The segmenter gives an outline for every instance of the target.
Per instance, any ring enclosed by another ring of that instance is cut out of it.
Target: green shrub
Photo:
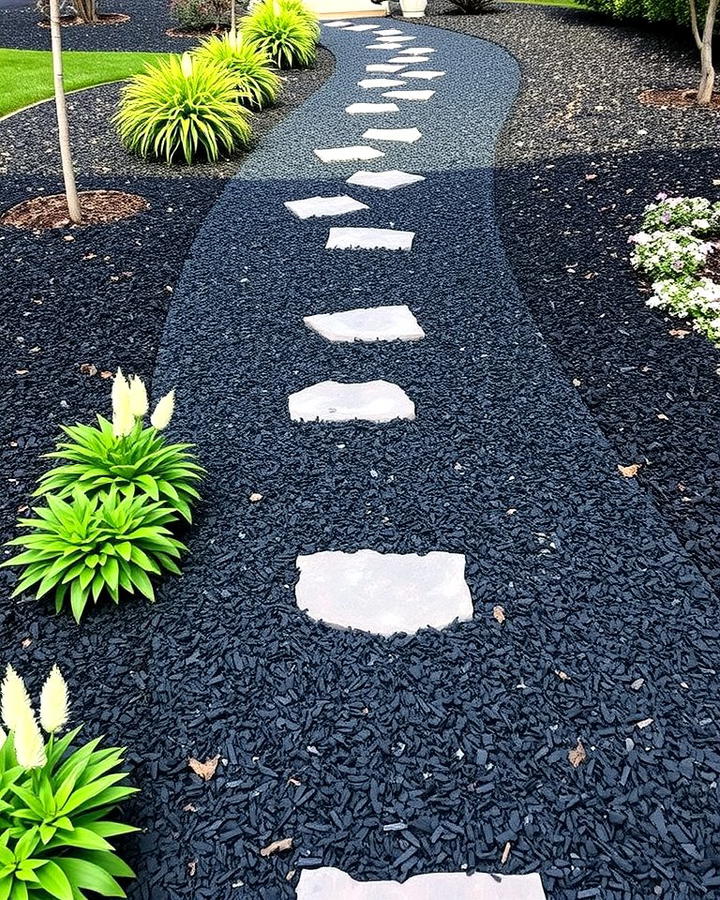
[[[242,99],[234,76],[226,69],[208,62],[193,62],[190,55],[186,54],[148,67],[147,71],[134,77],[124,89],[119,110],[115,118],[121,139],[128,149],[144,157],[152,156],[172,162],[181,154],[187,164],[200,157],[213,161],[222,153],[230,153],[249,144],[252,133],[248,114],[238,101]]]
[[[450,0],[450,2],[462,12],[466,14],[481,14],[495,9],[495,0]]]
[[[201,30],[211,27],[217,27],[228,22],[230,11],[230,3],[226,0],[171,0],[170,11],[172,18],[177,21],[181,29],[192,30]]]
[[[48,494],[47,506],[34,508],[35,517],[19,519],[19,525],[31,530],[29,534],[12,539],[8,544],[25,548],[21,553],[1,564],[5,566],[24,566],[24,571],[12,597],[33,588],[38,599],[53,591],[56,611],[61,611],[68,598],[75,620],[79,621],[90,599],[94,602],[106,595],[118,604],[121,592],[134,594],[136,589],[149,600],[154,601],[154,590],[149,576],[167,571],[180,574],[176,561],[186,547],[173,536],[167,526],[176,521],[174,511],[164,503],[152,501],[144,494],[136,494],[132,488],[120,492],[113,485],[108,492],[89,497],[76,488],[69,501]]]
[[[685,25],[689,24],[689,5],[686,0],[582,0],[583,4],[590,9],[597,11],[618,19],[641,19],[652,23],[669,22],[676,22]],[[698,4],[698,12],[702,22],[708,3],[701,0]]]
[[[283,8],[288,9],[294,12],[307,23],[308,27],[312,32],[316,43],[318,42],[321,34],[321,29],[319,20],[315,13],[301,0],[278,0],[279,5]]]
[[[241,102],[251,108],[261,109],[275,102],[280,88],[280,78],[272,69],[267,55],[261,48],[243,39],[242,33],[229,33],[223,36],[214,35],[205,40],[194,54],[199,61],[209,61],[228,68],[232,73],[242,97]]]
[[[281,3],[276,0],[264,0],[253,8],[249,15],[242,20],[241,29],[245,39],[260,48],[273,62],[280,69],[309,66],[316,60],[316,31],[305,12],[300,12],[296,3]]]
[[[0,733],[0,897],[6,900],[87,900],[86,890],[103,897],[126,897],[116,878],[134,877],[133,871],[117,856],[109,838],[139,830],[108,818],[115,807],[138,789],[121,784],[127,776],[121,769],[124,751],[119,748],[98,749],[100,738],[75,748],[73,744],[81,729],[77,728],[60,739],[55,734],[67,723],[67,688],[56,665],[42,688],[40,726],[23,681],[9,665],[2,687],[2,715],[9,734]],[[46,742],[40,727],[50,735]]]

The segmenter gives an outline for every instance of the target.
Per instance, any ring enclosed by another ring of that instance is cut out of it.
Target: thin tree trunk
[[[234,35],[236,31],[236,0],[230,0],[230,32]]]
[[[73,223],[80,224],[81,220],[81,214],[75,181],[70,145],[69,130],[64,89],[60,21],[59,0],[50,0],[50,15],[51,37],[55,97],[61,159],[67,204],[70,219]]]
[[[689,0],[692,33],[697,47],[700,53],[701,75],[697,95],[697,105],[708,106],[711,102],[715,79],[715,71],[713,63],[713,38],[715,22],[718,8],[718,0],[710,0],[705,18],[702,35],[699,30],[697,15],[696,0]]]

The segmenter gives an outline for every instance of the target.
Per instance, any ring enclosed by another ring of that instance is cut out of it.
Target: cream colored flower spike
[[[68,722],[68,697],[67,686],[58,666],[54,665],[41,691],[40,710],[40,722],[43,729],[46,733],[53,734],[59,730]]]

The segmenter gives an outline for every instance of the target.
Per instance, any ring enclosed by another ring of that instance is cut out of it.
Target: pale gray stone
[[[383,93],[383,96],[390,97],[397,99],[412,101],[426,101],[432,97],[436,92],[433,90],[392,90]]]
[[[434,48],[428,47],[422,47],[414,46],[405,48],[401,51],[403,54],[414,55],[423,55],[432,54],[437,52]]]
[[[321,382],[289,395],[289,413],[292,421],[307,422],[323,421],[334,422],[361,420],[375,422],[387,422],[397,419],[413,420],[415,416],[415,406],[402,388],[395,384],[382,380],[360,383],[344,383],[332,381]]]
[[[357,881],[339,869],[327,867],[315,869],[303,869],[297,889],[297,900],[547,900],[539,874],[494,876],[484,873],[475,873],[469,876],[464,873],[430,873],[413,876],[401,884],[394,881]]]
[[[415,64],[428,62],[430,58],[426,56],[418,56],[414,57],[404,56],[397,56],[390,59],[388,63],[397,64],[403,63],[406,67],[409,64]]]
[[[388,63],[370,64],[366,65],[366,72],[394,73],[399,71],[406,67],[409,63],[407,62],[403,64],[386,64]]]
[[[377,307],[356,309],[327,314],[318,314],[304,317],[305,325],[315,331],[331,342],[417,341],[422,339],[425,335],[417,320],[407,305],[388,305]]]
[[[398,36],[403,34],[400,30],[391,28],[387,28],[385,29],[378,29],[376,32],[377,35],[388,36]]]
[[[300,572],[295,591],[297,606],[315,619],[337,628],[352,628],[388,637],[399,632],[414,633],[425,627],[442,628],[456,620],[469,621],[473,616],[473,603],[465,577],[465,558],[462,554],[434,551],[425,555],[382,553],[369,549],[361,549],[356,552],[324,551],[297,557],[296,564]],[[349,896],[342,890],[322,896],[341,898]],[[449,893],[433,895],[451,897],[456,896]],[[378,898],[388,896],[377,892]]]
[[[344,28],[347,26],[351,26],[352,22],[349,20],[336,20],[338,21],[326,22],[321,23],[326,27],[336,28]]]
[[[384,190],[391,190],[406,186],[410,184],[425,180],[425,176],[404,172],[400,170],[390,170],[375,172],[360,170],[349,177],[345,183]]]
[[[357,82],[358,86],[364,89],[392,88],[404,85],[406,82],[402,80],[382,78],[367,78]]]
[[[350,31],[355,32],[376,31],[377,26],[369,24],[355,24],[348,27],[344,29]]]
[[[330,229],[326,245],[326,249],[334,250],[339,249],[350,249],[354,250],[367,249],[379,249],[395,251],[402,250],[407,251],[411,249],[415,233],[395,229],[334,227]]]
[[[402,48],[402,44],[396,42],[394,43],[381,43],[366,45],[366,49],[375,50],[398,50]]]
[[[363,138],[369,140],[393,141],[407,143],[414,143],[422,137],[422,133],[416,128],[394,129],[382,129],[370,128],[363,133]]]
[[[285,207],[300,219],[341,215],[351,212],[368,209],[367,205],[347,195],[340,195],[331,197],[323,197],[319,196],[293,201],[284,202]]]
[[[376,41],[386,43],[388,42],[393,43],[403,43],[412,41],[416,40],[416,37],[407,35],[403,35],[401,36],[378,36]]]
[[[367,145],[356,145],[336,148],[318,149],[314,150],[315,155],[324,162],[366,160],[384,156],[384,152]]]
[[[444,76],[446,74],[444,71],[430,70],[411,70],[403,73],[403,77],[409,77],[427,80],[430,80]]]
[[[345,112],[350,115],[377,114],[382,114],[399,112],[399,107],[394,103],[372,103],[356,102],[346,107]]]

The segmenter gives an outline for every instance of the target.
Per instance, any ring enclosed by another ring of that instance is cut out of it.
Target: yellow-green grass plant
[[[244,39],[242,32],[232,31],[223,35],[212,35],[206,39],[194,53],[195,58],[201,61],[209,61],[227,67],[233,74],[242,97],[241,102],[249,108],[259,110],[272,104],[276,101],[281,85],[281,79],[274,70],[266,52],[256,45]]]
[[[274,64],[281,69],[297,68],[310,66],[315,62],[317,37],[315,29],[306,16],[291,5],[284,5],[278,0],[261,0],[241,22],[241,30],[246,40],[254,44],[267,54]]]
[[[230,154],[249,145],[252,135],[249,112],[241,105],[242,97],[236,79],[228,68],[208,61],[193,60],[187,53],[148,67],[146,72],[134,77],[123,90],[120,106],[115,121],[122,141],[129,150],[142,156],[163,159],[171,163],[182,157],[188,165],[198,159],[217,160],[221,154]]]
[[[321,33],[320,21],[314,12],[301,0],[278,0],[280,6],[292,10],[307,22],[309,28],[312,30],[316,44],[319,40]]]
[[[67,687],[58,666],[54,666],[41,691],[39,721],[22,678],[8,665],[0,694],[3,723],[8,732],[0,728],[0,900],[90,900],[87,891],[94,897],[127,897],[117,878],[134,878],[133,870],[122,861],[109,839],[139,830],[115,820],[114,809],[138,790],[126,784],[127,774],[122,769],[124,749],[114,747],[100,748],[100,738],[78,745],[76,741],[82,726],[60,737],[69,717]]]

